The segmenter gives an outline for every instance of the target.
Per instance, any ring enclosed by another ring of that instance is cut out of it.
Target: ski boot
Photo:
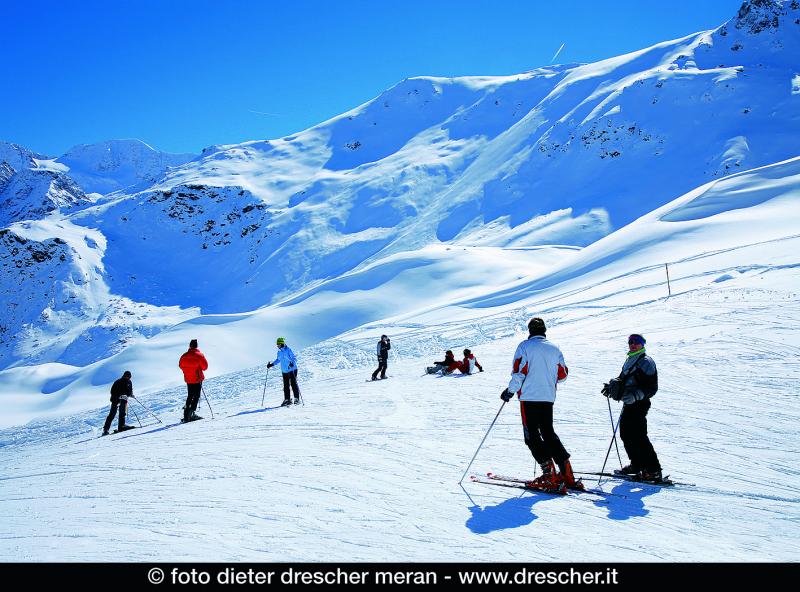
[[[134,429],[137,427],[135,426],[126,424],[118,428],[117,432],[121,432],[129,430]]]
[[[204,418],[198,415],[197,415],[195,411],[192,411],[190,415],[189,421],[203,420],[202,419]]]
[[[661,470],[653,471],[644,470],[640,470],[636,475],[634,479],[635,481],[653,484],[659,484],[665,482]]]
[[[639,469],[631,463],[620,469],[616,469],[612,472],[616,475],[624,476],[635,475],[639,473]]]
[[[291,405],[291,399],[287,398],[286,398],[281,405],[281,407],[283,407]]]
[[[108,430],[104,430],[101,435],[101,436],[105,436],[109,435],[109,431]]]
[[[574,476],[570,461],[566,460],[560,468],[560,473],[558,476],[559,480],[569,489],[579,491],[584,491],[585,489],[583,482],[579,479],[576,480]]]
[[[299,405],[301,402],[299,397],[295,397],[294,399],[294,403],[295,405]]]
[[[541,476],[525,484],[527,488],[543,491],[549,493],[566,494],[567,489],[565,484],[559,480],[555,472],[555,467],[553,461],[551,460],[541,465],[543,472]]]

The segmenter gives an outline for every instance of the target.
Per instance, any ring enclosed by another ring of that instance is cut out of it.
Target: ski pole
[[[615,427],[614,428],[612,436],[612,442],[610,442],[609,446],[604,462],[603,467],[600,472],[601,473],[605,472],[605,469],[610,452],[612,447],[615,440],[616,433],[621,419],[622,411],[621,411]],[[598,486],[600,485],[602,478],[601,474],[598,479]]]
[[[138,424],[139,422],[139,427],[142,428],[142,425],[137,413],[136,413],[134,408],[131,405],[130,410],[134,415],[137,420]]]
[[[138,400],[135,396],[131,395],[132,398],[141,406],[160,423],[164,424],[163,423],[157,415],[156,415],[148,408]]]
[[[211,413],[212,419],[214,419],[213,409],[212,409],[209,401],[201,382],[201,390],[206,401],[209,407],[209,409]]]
[[[504,400],[494,419],[489,427],[478,448],[472,458],[464,473],[459,481],[460,486],[463,480],[467,474],[484,443],[486,439],[491,431],[507,401]]]
[[[262,394],[262,409],[264,406],[264,401],[268,377],[270,368],[268,366],[265,378],[263,391]]]
[[[620,468],[623,467],[620,453],[617,440],[616,441],[616,436],[614,433],[614,442],[616,450],[620,464]],[[613,429],[614,424],[613,415],[610,405],[610,400],[611,399],[607,398],[608,407],[611,425]]]

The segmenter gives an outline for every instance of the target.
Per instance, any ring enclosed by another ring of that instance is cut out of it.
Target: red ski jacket
[[[179,366],[184,374],[184,379],[187,384],[195,384],[200,383],[205,379],[203,371],[208,369],[208,363],[203,353],[198,348],[190,348],[187,352],[182,355],[179,362]]]

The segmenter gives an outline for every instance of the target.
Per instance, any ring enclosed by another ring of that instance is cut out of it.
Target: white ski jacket
[[[556,396],[556,384],[567,379],[568,371],[562,352],[556,345],[550,342],[543,336],[532,336],[519,344],[514,355],[512,377],[507,388],[509,392],[518,394],[521,401],[547,402],[554,403]]]

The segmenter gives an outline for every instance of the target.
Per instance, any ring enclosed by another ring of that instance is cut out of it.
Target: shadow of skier
[[[235,417],[245,415],[260,413],[281,408],[281,406],[276,406],[272,407],[261,408],[252,410],[247,410],[227,416],[228,417]]]
[[[613,520],[627,520],[631,518],[643,517],[649,514],[649,510],[645,508],[644,498],[660,492],[661,487],[639,483],[624,481],[613,488],[612,492],[616,496],[610,496],[606,498],[608,504],[595,504],[608,509],[608,517]]]
[[[556,499],[552,496],[525,493],[520,496],[506,500],[496,505],[481,507],[474,503],[470,508],[471,516],[464,525],[475,534],[488,534],[496,531],[520,527],[530,524],[539,517],[533,513],[532,508],[536,503],[550,499]]]

